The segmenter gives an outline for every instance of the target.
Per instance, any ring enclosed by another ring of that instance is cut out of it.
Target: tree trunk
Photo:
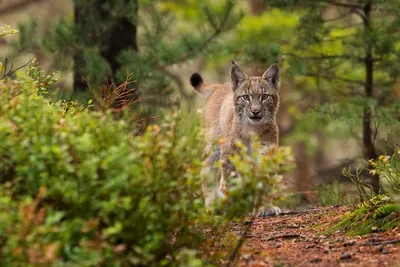
[[[83,67],[85,63],[82,53],[76,53],[73,57],[74,64],[73,71],[73,77],[74,79],[73,83],[73,87],[74,91],[85,91],[88,87],[84,79]],[[82,15],[83,11],[82,8],[75,5],[74,8],[74,22],[76,26],[77,27],[81,26],[84,22],[83,16]]]
[[[262,0],[248,0],[248,4],[250,9],[251,14],[257,16],[261,14],[266,8],[266,1]],[[265,70],[265,66],[262,66],[258,63],[253,63],[249,72],[250,75],[253,76],[261,76],[266,69]]]
[[[114,82],[119,82],[116,76],[117,71],[120,69],[121,65],[117,59],[120,53],[124,50],[128,49],[132,49],[137,51],[137,29],[136,25],[129,20],[126,16],[117,19],[112,26],[112,28],[102,38],[100,48],[101,46],[101,55],[105,58],[109,65],[111,70],[111,77],[108,78]],[[138,11],[138,7],[137,0],[124,0],[123,2],[125,6],[130,2],[135,2],[135,14],[137,15]],[[107,12],[103,12],[102,17],[107,18],[108,16],[111,20],[112,13],[111,15],[112,9],[107,10]],[[110,2],[110,0],[100,0],[100,2]]]
[[[371,159],[376,160],[377,156],[374,145],[373,135],[371,125],[371,107],[365,107],[363,117],[363,136],[364,156],[367,160]],[[373,77],[374,67],[374,63],[372,55],[372,47],[370,42],[368,39],[366,46],[366,51],[365,58],[364,62],[366,75],[365,78],[365,93],[367,98],[373,98],[374,96],[373,88],[374,84]],[[372,6],[371,1],[368,1],[364,8],[364,26],[367,36],[370,32],[371,14],[371,8]],[[380,189],[380,180],[379,175],[375,174],[376,175],[372,175],[372,185],[376,193],[379,193]]]
[[[137,28],[136,23],[132,22],[126,15],[115,17],[114,8],[118,4],[111,0],[94,0],[93,5],[90,11],[98,13],[92,17],[98,17],[105,21],[109,21],[109,28],[97,39],[86,40],[87,43],[94,44],[99,48],[101,56],[106,60],[110,68],[110,73],[107,79],[115,83],[121,82],[116,76],[122,65],[118,61],[118,57],[123,50],[128,49],[132,49],[137,51]],[[81,53],[74,56],[74,91],[82,91],[86,90],[87,86],[83,76],[83,71],[85,63]],[[75,18],[75,24],[80,30],[82,34],[86,33],[85,28],[90,26],[87,24],[94,23],[86,20],[82,7],[75,6],[74,10]],[[135,13],[138,14],[138,5],[137,0],[123,0],[122,3],[123,6],[133,3],[135,4]],[[105,10],[103,7],[107,2],[111,7]],[[86,34],[90,34],[90,30],[88,30]]]
[[[252,14],[257,15],[261,14],[265,9],[266,7],[265,0],[249,0],[250,7],[251,11]]]

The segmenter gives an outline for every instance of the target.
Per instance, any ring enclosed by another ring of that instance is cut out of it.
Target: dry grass
[[[128,74],[124,82],[119,85],[114,84],[114,83],[107,80],[105,84],[103,84],[99,92],[91,89],[89,83],[86,81],[93,96],[95,101],[95,107],[100,111],[104,113],[108,110],[115,114],[120,113],[129,108],[134,104],[142,100],[136,94],[136,89],[130,85],[136,81],[132,79],[132,75]]]

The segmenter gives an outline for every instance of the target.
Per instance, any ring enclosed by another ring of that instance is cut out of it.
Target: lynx
[[[276,120],[276,116],[279,105],[279,99],[278,90],[280,86],[280,70],[277,64],[271,65],[264,73],[261,77],[249,77],[241,70],[239,66],[232,62],[231,77],[231,83],[208,85],[204,83],[200,74],[196,73],[192,74],[190,81],[196,92],[208,98],[207,99],[204,112],[205,116],[206,138],[207,145],[205,149],[206,160],[202,176],[207,176],[212,169],[216,161],[221,160],[221,168],[217,172],[220,178],[217,192],[211,190],[209,179],[204,179],[202,190],[205,197],[206,206],[211,206],[215,200],[215,197],[224,197],[227,190],[230,175],[234,172],[234,168],[228,159],[228,156],[237,151],[237,141],[241,141],[245,145],[250,146],[251,138],[252,133],[258,136],[262,146],[274,146],[278,144],[278,140],[279,134]],[[279,214],[280,209],[275,207],[266,212],[262,212],[262,215],[274,215]],[[218,147],[212,146],[219,140],[223,140]]]

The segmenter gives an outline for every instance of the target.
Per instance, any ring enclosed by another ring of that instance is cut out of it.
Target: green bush
[[[4,192],[1,208],[2,223],[0,233],[2,244],[1,252],[4,265],[24,262],[41,263],[54,260],[87,265],[96,265],[100,263],[143,264],[160,261],[167,263],[180,253],[180,248],[192,248],[199,240],[195,231],[189,229],[190,224],[201,214],[202,202],[198,193],[199,181],[197,174],[201,165],[201,131],[194,131],[184,136],[179,126],[185,119],[173,113],[163,125],[150,127],[143,135],[132,137],[132,127],[124,120],[114,120],[112,114],[92,112],[75,102],[50,102],[41,94],[49,83],[38,77],[38,69],[32,68],[29,76],[23,76],[16,82],[2,84],[0,99],[0,168],[2,188]]]
[[[200,254],[198,248],[203,240],[204,228],[221,221],[205,213],[199,175],[202,164],[203,136],[198,120],[181,112],[172,112],[138,136],[129,111],[125,110],[121,118],[117,120],[111,111],[97,112],[76,102],[52,101],[45,96],[48,87],[56,81],[53,75],[42,77],[38,68],[31,67],[27,75],[19,74],[17,80],[0,82],[0,256],[3,266],[54,265],[58,266],[179,265],[199,265],[210,260]],[[254,168],[257,179],[264,175],[272,186],[275,178],[289,157],[287,150],[277,151],[257,161],[243,155],[242,165],[237,158],[239,172],[244,175],[242,185],[233,189],[234,195],[245,202],[226,214],[240,216],[249,212],[248,204],[256,198],[244,197],[261,191],[246,189],[258,184],[249,171]],[[264,199],[269,196],[268,192],[262,191]]]
[[[396,228],[400,223],[400,204],[396,203],[391,203],[389,197],[382,195],[361,203],[349,212],[333,227],[331,231],[339,230],[343,230],[353,235],[362,235],[371,233],[375,231],[387,231]]]
[[[397,142],[398,134],[395,134],[396,137],[391,142],[387,142],[391,147],[393,151],[393,155],[380,155],[377,160],[368,160],[370,174],[379,174],[381,178],[381,184],[383,191],[379,194],[375,194],[370,185],[366,183],[357,175],[353,175],[348,171],[343,172],[347,175],[355,182],[359,191],[361,203],[356,206],[341,219],[333,229],[341,229],[355,235],[367,234],[376,231],[386,231],[398,227],[400,223],[400,167],[399,160],[400,150]],[[393,133],[390,130],[389,136]]]

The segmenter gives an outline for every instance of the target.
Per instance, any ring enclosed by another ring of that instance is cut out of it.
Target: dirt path
[[[343,233],[339,232],[326,236],[319,234],[329,226],[329,222],[336,220],[345,213],[348,209],[344,207],[329,207],[327,208],[317,208],[297,214],[289,214],[276,217],[258,218],[254,220],[248,233],[247,238],[240,252],[239,261],[239,266],[336,266],[400,266],[400,232],[399,228],[388,233],[379,233],[363,236],[348,236]],[[232,231],[239,232],[243,230],[243,225],[234,225]],[[392,240],[397,240],[397,244],[390,244]]]

